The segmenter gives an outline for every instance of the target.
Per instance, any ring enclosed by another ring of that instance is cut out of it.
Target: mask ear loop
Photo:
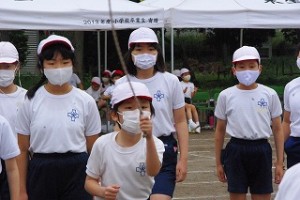
[[[134,99],[136,102],[138,106],[138,108],[140,112],[140,116],[144,115],[143,114],[141,107],[141,105],[139,99],[137,98],[134,90],[130,80],[129,77],[127,67],[123,58],[120,46],[118,39],[118,38],[114,25],[114,23],[111,23],[111,29],[113,37],[114,42],[116,49],[120,62],[122,68],[124,72],[126,78],[129,84],[131,90],[133,94]],[[111,4],[111,0],[108,0],[109,11],[110,21],[113,22],[113,16]],[[143,133],[143,137],[146,137],[146,135],[147,134]]]

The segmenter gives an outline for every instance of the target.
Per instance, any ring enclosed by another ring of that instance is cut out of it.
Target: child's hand
[[[109,185],[111,186],[108,186],[105,188],[104,197],[106,200],[116,200],[116,197],[119,191],[120,187],[119,185]]]
[[[140,120],[140,128],[143,133],[143,136],[146,138],[151,138],[152,136],[152,121],[150,116],[146,115],[143,115],[142,113]]]

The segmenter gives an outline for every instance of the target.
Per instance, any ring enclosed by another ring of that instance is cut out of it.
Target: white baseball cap
[[[101,82],[99,77],[93,77],[91,81],[93,83],[97,83],[95,84],[101,85]]]
[[[13,63],[17,61],[19,61],[19,55],[17,50],[15,46],[11,43],[6,41],[2,41],[1,43],[0,41],[0,63]]]
[[[158,43],[158,39],[157,36],[153,30],[149,28],[145,27],[141,27],[133,31],[130,35],[128,43],[128,49],[130,48],[133,43]]]
[[[180,71],[180,76],[184,73],[188,72],[190,71],[186,68],[182,68]]]
[[[42,40],[39,44],[37,49],[37,53],[38,55],[42,52],[44,48],[52,44],[56,44],[59,43],[63,44],[68,47],[74,52],[74,48],[70,41],[70,40],[65,37],[57,35],[51,35],[45,39]]]
[[[132,87],[134,91],[134,94],[133,93],[129,84],[129,82],[127,82],[123,83],[117,84],[112,93],[111,104],[113,108],[116,104],[117,104],[123,101],[131,98],[135,96],[133,95],[135,94],[136,97],[146,99],[150,101],[152,101],[152,97],[146,85],[142,83],[138,82],[131,82]]]
[[[237,61],[250,60],[258,60],[258,61],[260,65],[260,56],[256,48],[254,47],[248,46],[244,46],[238,49],[234,52],[233,57],[232,63],[239,62]]]

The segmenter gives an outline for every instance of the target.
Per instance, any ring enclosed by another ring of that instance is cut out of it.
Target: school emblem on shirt
[[[258,101],[258,105],[262,108],[269,106],[268,105],[267,101],[264,100],[264,98],[262,98]]]
[[[136,167],[136,172],[140,173],[140,176],[145,176],[146,172],[146,166],[144,162],[139,163],[139,165],[140,166]]]
[[[160,92],[162,91],[158,90],[156,93],[155,95],[154,93],[154,97],[159,103],[160,100],[164,98],[164,94]]]
[[[67,116],[70,117],[71,121],[75,121],[76,118],[79,118],[79,114],[78,114],[76,109],[72,109],[72,111],[67,113]]]

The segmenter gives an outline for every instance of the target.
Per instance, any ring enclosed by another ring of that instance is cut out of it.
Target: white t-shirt
[[[186,92],[184,93],[184,97],[187,98],[192,98],[192,93],[194,92],[195,88],[194,84],[191,82],[187,82],[181,81],[182,90],[186,90],[184,89],[187,88]]]
[[[279,186],[277,193],[275,197],[275,200],[298,200],[300,195],[300,188],[299,190],[300,182],[300,163],[299,163],[286,170],[284,175],[283,178],[280,183]]]
[[[6,94],[0,93],[0,114],[5,117],[8,121],[13,131],[15,136],[17,136],[17,134],[15,130],[15,125],[18,109],[19,111],[19,108],[23,102],[24,101],[27,90],[18,86],[17,85],[17,89],[15,92],[8,94]]]
[[[87,163],[87,167],[86,171],[87,175],[96,179],[101,179],[101,185],[106,186],[114,184],[120,185],[120,190],[117,196],[117,199],[144,200],[148,198],[151,193],[152,187],[154,183],[154,177],[151,177],[146,174],[146,139],[142,137],[138,143],[131,147],[124,148],[118,145],[115,138],[118,132],[113,132],[102,136],[95,142],[90,156]],[[162,161],[164,150],[164,144],[157,137],[153,136],[159,160]],[[101,200],[104,198],[96,197],[95,200]]]
[[[78,86],[76,85],[81,83],[81,81],[77,74],[73,73],[69,81],[69,83],[75,87],[76,87]]]
[[[138,79],[134,76],[128,75],[130,80],[134,82],[140,82],[145,84],[149,90],[152,95],[153,100],[152,101],[153,105],[155,109],[155,114],[152,119],[153,125],[153,134],[158,137],[163,136],[169,136],[173,132],[175,132],[173,110],[181,108],[185,106],[184,97],[180,83],[176,76],[168,72],[160,73],[162,72],[157,72],[154,76],[148,79]],[[116,84],[127,82],[127,77],[123,75],[123,77],[117,80]]]
[[[276,92],[272,89],[259,83],[257,88],[252,90],[243,90],[239,89],[235,86],[226,89],[222,91],[219,95],[216,106],[215,111],[215,116],[220,119],[227,120],[226,132],[231,136],[236,138],[252,140],[260,139],[265,138],[269,138],[272,133],[271,122],[273,118],[278,117],[282,114],[282,109],[280,101],[278,96]]]
[[[7,160],[16,157],[20,154],[20,151],[17,142],[16,138],[10,126],[8,121],[2,116],[0,116],[0,158],[4,160]],[[0,174],[2,170],[2,166],[0,161]]]
[[[300,137],[300,101],[299,103],[300,95],[300,78],[296,78],[288,83],[285,87],[284,92],[284,109],[289,112],[290,112],[290,118],[291,124],[290,123],[291,134],[289,135],[296,137]]]
[[[100,97],[101,92],[101,88],[100,88],[96,91],[92,89],[92,86],[90,86],[86,91],[87,93],[93,97],[95,101],[98,101]]]
[[[26,98],[17,115],[16,131],[21,134],[26,135],[30,135],[30,151],[36,153],[64,153],[69,151],[72,152],[86,152],[86,140],[85,136],[89,136],[99,134],[101,130],[101,123],[99,114],[96,103],[93,98],[84,91],[74,87],[72,89],[69,93],[62,95],[54,95],[46,91],[43,85],[36,92],[34,97],[30,100]]]
[[[104,92],[103,95],[107,96],[111,96],[112,94],[113,89],[114,91],[115,85],[116,84],[114,84],[110,85]]]

